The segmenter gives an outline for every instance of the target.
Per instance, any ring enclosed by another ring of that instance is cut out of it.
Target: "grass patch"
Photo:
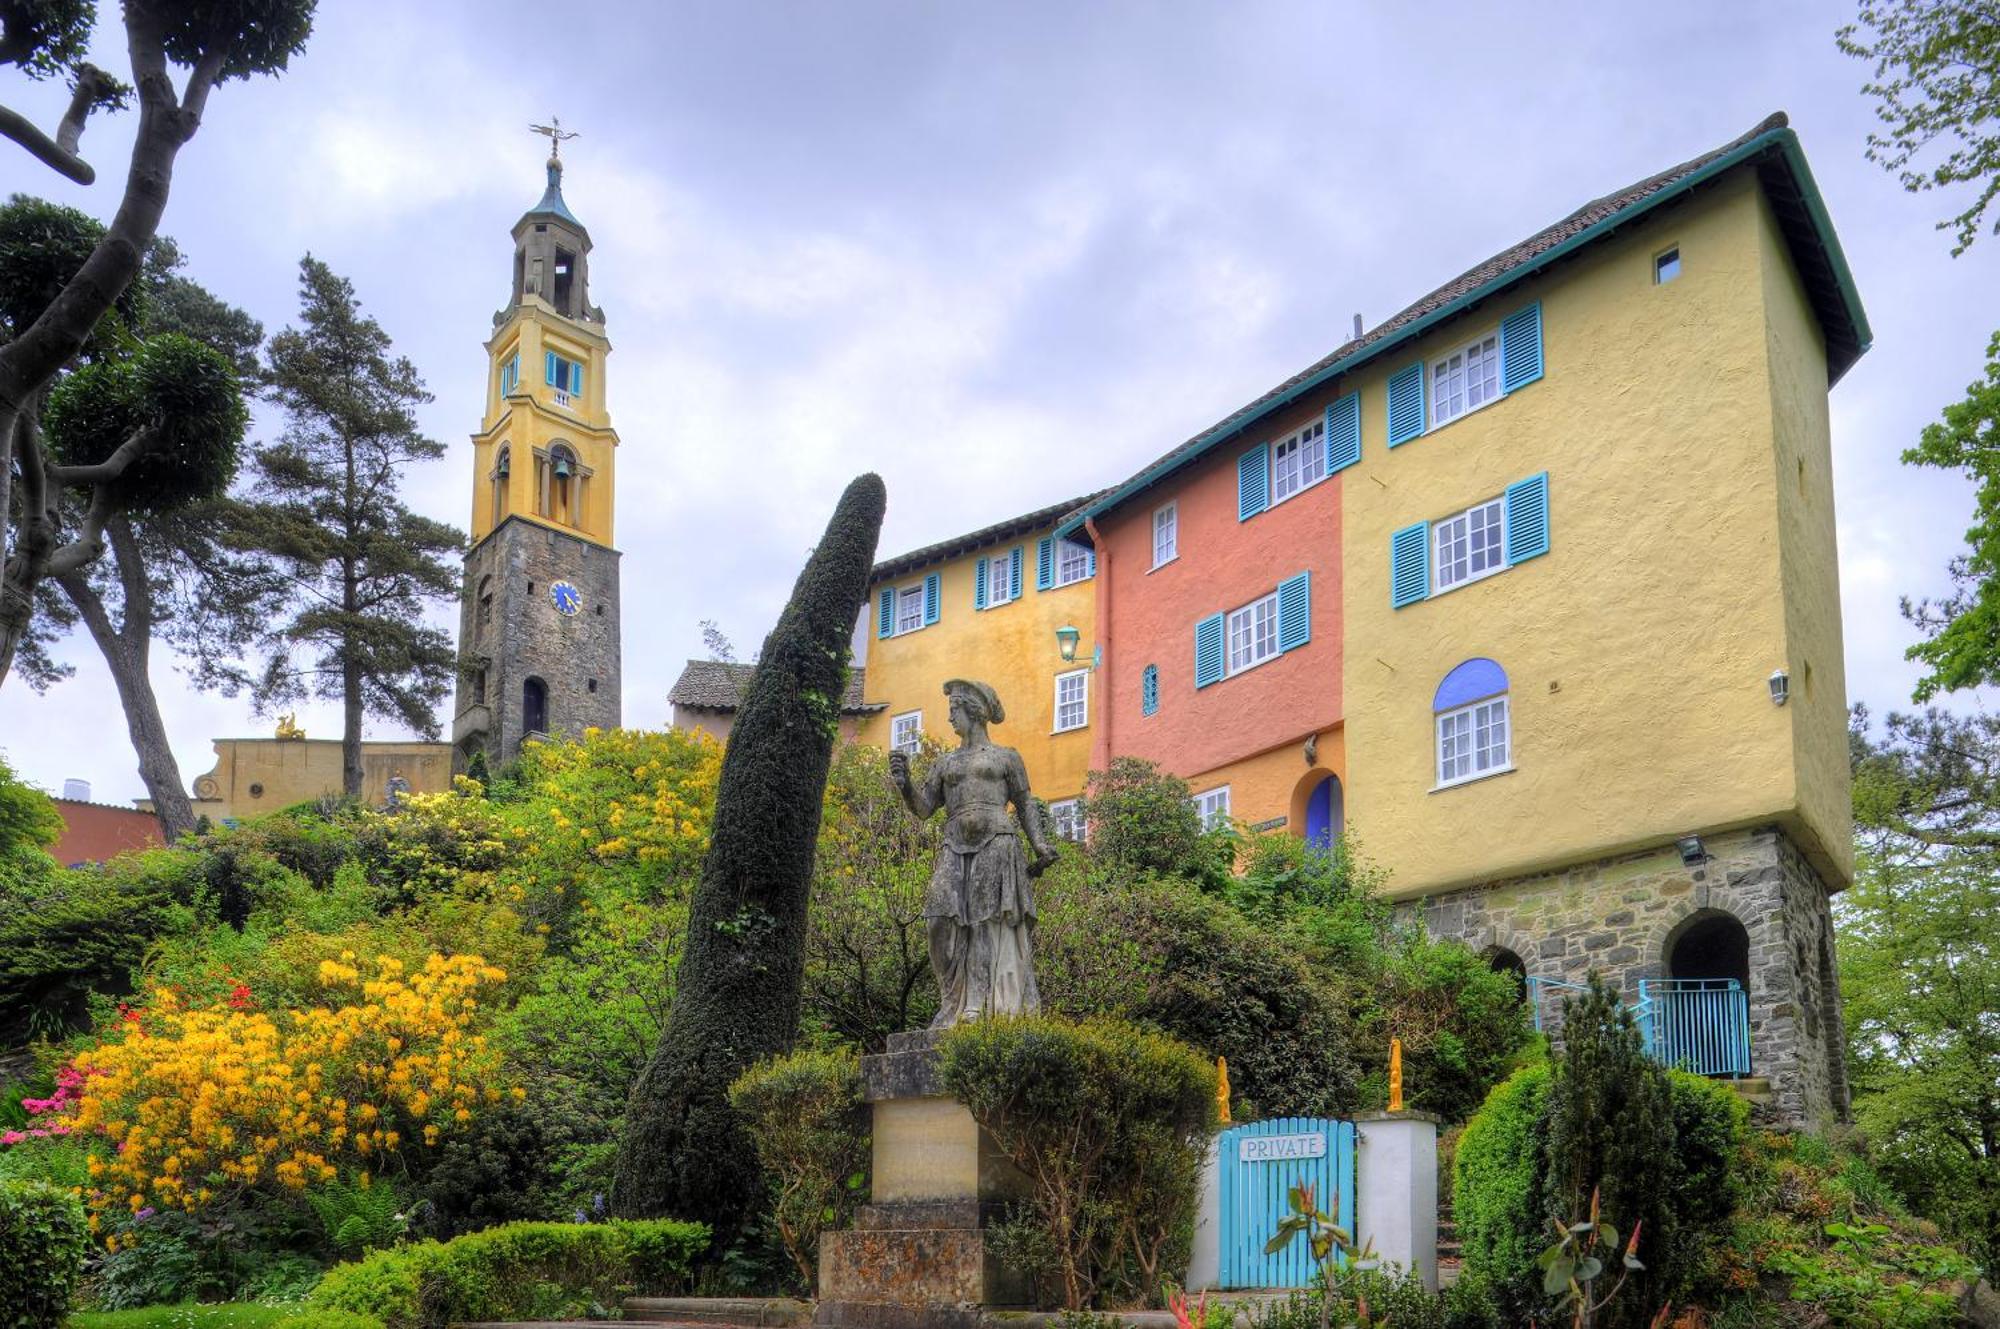
[[[68,1321],[69,1329],[382,1329],[380,1320],[363,1314],[297,1305],[242,1304],[227,1304],[160,1306],[118,1311],[74,1313]]]

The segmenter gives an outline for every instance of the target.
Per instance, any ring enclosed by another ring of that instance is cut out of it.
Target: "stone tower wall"
[[[524,738],[523,691],[527,678],[540,677],[547,689],[547,733],[553,737],[580,737],[586,727],[615,728],[623,721],[618,552],[527,520],[508,519],[468,555],[462,601],[461,658],[455,762],[462,768],[476,746],[484,748],[491,767],[514,759]],[[551,598],[550,585],[564,579],[579,588],[583,606],[575,616],[559,614]],[[473,702],[472,671],[482,666],[486,669],[485,708]],[[485,622],[480,622],[479,586],[487,578],[493,605]]]
[[[1770,1079],[1777,1116],[1796,1125],[1813,1125],[1846,1117],[1847,1097],[1840,1001],[1834,974],[1832,921],[1826,887],[1817,873],[1781,829],[1766,828],[1705,836],[1708,861],[1687,867],[1672,846],[1550,873],[1477,886],[1409,902],[1399,908],[1403,918],[1420,916],[1432,937],[1459,939],[1488,954],[1503,949],[1519,957],[1530,977],[1580,984],[1593,969],[1634,1002],[1640,980],[1667,978],[1670,949],[1688,923],[1719,912],[1740,921],[1750,939],[1748,1001],[1753,1075]],[[1552,992],[1543,998],[1544,1026],[1559,1034],[1560,997]]]

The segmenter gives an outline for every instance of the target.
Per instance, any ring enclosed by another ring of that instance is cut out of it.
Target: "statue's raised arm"
[[[1035,920],[1030,881],[1055,858],[1047,843],[1019,753],[991,742],[986,728],[1004,720],[1004,710],[993,688],[983,683],[954,679],[944,685],[952,727],[960,737],[960,747],[938,757],[920,785],[912,781],[906,754],[890,755],[890,777],[911,813],[924,820],[942,804],[946,812],[940,849],[924,902],[932,964],[940,986],[940,1006],[934,1029],[992,1013],[1030,1013],[1040,1008],[1030,953]],[[1032,865],[1021,843],[1023,830],[1035,856]],[[1010,801],[1019,813],[1019,823],[1009,813]]]

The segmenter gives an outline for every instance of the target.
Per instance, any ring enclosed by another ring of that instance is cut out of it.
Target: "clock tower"
[[[453,766],[461,772],[482,751],[491,770],[514,759],[528,736],[575,737],[591,726],[614,728],[621,724],[619,554],[613,545],[616,435],[607,412],[603,312],[588,299],[589,232],[568,208],[561,193],[560,126],[538,130],[552,138],[545,193],[513,227],[512,283],[508,304],[494,316],[483,426],[473,437],[471,548],[465,560],[459,644],[460,663],[453,728]]]

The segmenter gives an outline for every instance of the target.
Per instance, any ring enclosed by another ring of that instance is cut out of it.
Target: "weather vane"
[[[559,159],[560,142],[578,137],[581,131],[566,131],[561,128],[559,116],[552,116],[550,125],[530,124],[531,132],[548,137],[552,145],[551,157]]]

